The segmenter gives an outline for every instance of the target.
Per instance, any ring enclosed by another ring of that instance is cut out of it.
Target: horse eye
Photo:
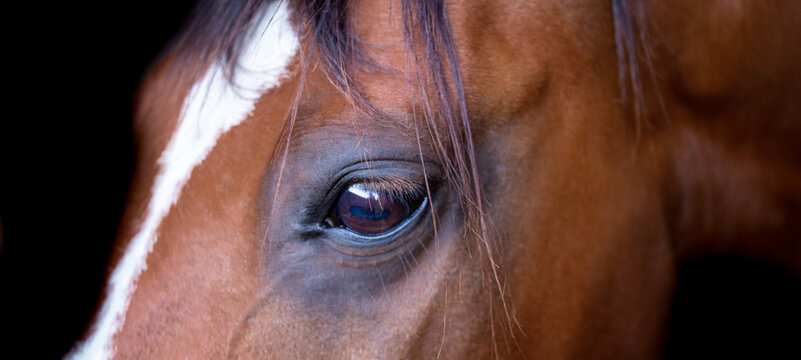
[[[346,190],[341,193],[333,208],[332,213],[333,220],[332,225],[338,225],[364,235],[377,235],[389,231],[409,216],[413,210],[408,201],[400,197],[385,192],[368,189],[362,184],[358,183],[349,186]]]

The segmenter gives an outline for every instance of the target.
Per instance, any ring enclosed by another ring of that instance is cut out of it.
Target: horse
[[[732,253],[777,264],[801,276],[801,70],[801,6],[797,1],[587,0],[550,1],[478,0],[321,1],[200,1],[183,29],[145,77],[137,95],[134,122],[137,164],[103,299],[86,337],[76,344],[66,359],[268,358],[658,358],[662,351],[678,265],[702,254]]]

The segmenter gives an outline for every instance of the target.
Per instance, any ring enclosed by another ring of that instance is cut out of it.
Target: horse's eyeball
[[[364,184],[358,183],[349,186],[346,190],[341,193],[333,209],[333,216],[338,224],[360,234],[369,235],[375,235],[387,232],[408,217],[414,209],[411,209],[408,201],[400,197],[385,192],[368,189]]]

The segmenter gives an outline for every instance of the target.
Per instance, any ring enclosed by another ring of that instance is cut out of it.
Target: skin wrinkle
[[[316,34],[308,32],[309,12],[295,11],[292,19],[301,37],[301,54],[294,58],[286,82],[257,101],[253,115],[224,135],[186,183],[179,201],[161,224],[160,238],[137,285],[124,329],[118,336],[118,358],[464,358],[629,359],[660,358],[678,264],[697,255],[724,252],[763,259],[801,272],[798,225],[801,221],[800,107],[791,105],[801,94],[801,36],[793,27],[801,17],[801,6],[792,1],[763,2],[743,0],[726,7],[726,1],[578,0],[524,2],[471,0],[445,2],[462,81],[475,159],[471,164],[447,50],[420,37],[442,27],[429,10],[430,29],[403,20],[418,8],[414,1],[349,1],[347,11],[328,14],[346,21],[345,52],[324,52],[312,44],[337,30],[325,19]],[[338,179],[356,175],[381,179],[383,186],[404,186],[432,177],[443,181],[425,190],[435,211],[390,244],[399,246],[387,256],[367,259],[340,253],[329,245],[345,232],[313,230],[326,216]],[[123,243],[143,205],[157,156],[170,138],[182,99],[192,84],[183,74],[175,92],[155,85],[174,82],[163,70],[169,56],[143,86],[136,138],[143,152],[119,243]],[[201,14],[189,29],[231,28],[218,36],[200,31],[182,36],[186,43],[173,49],[181,66],[202,67],[213,56],[237,54],[236,24],[247,24],[262,7],[256,0],[232,3],[228,10],[212,3],[200,7],[239,13],[212,18]],[[637,120],[631,102],[621,102],[619,23],[622,19],[633,23],[627,59],[638,59],[645,109]],[[615,19],[612,5],[641,6],[647,16],[648,33],[650,65],[642,55],[641,18]],[[491,250],[504,276],[496,282],[485,245],[475,235],[498,241]],[[343,96],[355,88],[378,112],[354,106],[360,98]],[[326,61],[350,54],[360,56],[352,67]],[[394,71],[377,71],[361,63],[369,58]],[[669,124],[657,110],[661,100],[670,112]],[[410,54],[404,28],[418,41]],[[500,300],[507,299],[511,319],[506,318]],[[276,191],[280,164],[284,161],[280,191]],[[477,220],[481,213],[489,218],[483,230]],[[449,110],[454,128],[443,122]],[[294,8],[311,2],[289,1]],[[456,155],[452,141],[462,141]],[[469,179],[476,170],[481,183]],[[454,108],[439,108],[446,99]],[[427,62],[436,54],[441,64]]]

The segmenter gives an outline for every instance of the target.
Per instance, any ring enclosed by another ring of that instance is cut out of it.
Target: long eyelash
[[[378,192],[386,193],[399,198],[409,201],[413,201],[421,199],[426,194],[425,187],[425,180],[422,178],[412,178],[396,176],[390,176],[388,177],[379,177],[362,180],[358,182],[368,190]]]

